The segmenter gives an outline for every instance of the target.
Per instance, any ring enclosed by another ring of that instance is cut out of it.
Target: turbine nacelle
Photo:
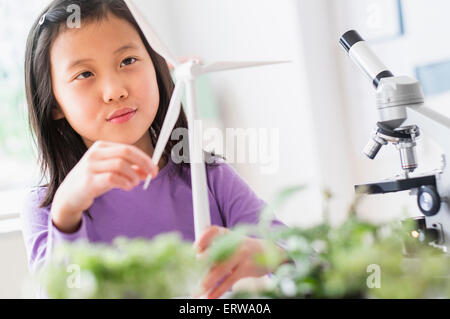
[[[184,80],[192,80],[201,75],[204,73],[203,68],[203,64],[197,59],[191,59],[181,64],[180,64],[174,68],[174,75],[177,80],[177,81]]]

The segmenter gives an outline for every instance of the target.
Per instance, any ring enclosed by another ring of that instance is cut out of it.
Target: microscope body
[[[422,193],[423,186],[418,188],[417,201],[419,208],[424,215],[426,228],[428,230],[434,229],[438,235],[435,241],[431,240],[437,245],[442,247],[446,252],[450,252],[450,169],[446,162],[449,155],[450,157],[450,119],[423,105],[418,105],[407,107],[407,119],[406,124],[411,123],[415,123],[441,147],[441,166],[430,175],[435,177],[435,187],[436,195],[428,192]]]
[[[370,49],[356,31],[352,30],[347,32],[341,37],[340,42],[352,59],[372,81],[376,91],[376,105],[378,112],[379,120],[369,142],[362,152],[373,160],[382,146],[390,143],[396,146],[399,152],[402,171],[402,177],[373,183],[354,186],[356,191],[370,194],[385,193],[409,190],[411,194],[417,195],[417,204],[423,216],[416,218],[418,228],[412,233],[417,235],[417,239],[440,248],[446,252],[450,252],[450,168],[446,167],[446,156],[450,156],[450,119],[425,106],[423,93],[420,83],[415,79],[404,76],[395,76],[387,69]],[[416,155],[416,138],[421,135],[422,131],[436,142],[441,148],[441,167],[425,175],[417,176],[410,176],[418,166]]]
[[[442,115],[425,106],[421,88],[417,80],[405,76],[393,77],[381,78],[376,93],[376,102],[380,120],[377,124],[378,128],[363,152],[370,158],[374,158],[377,154],[372,150],[388,143],[395,144],[399,151],[401,166],[404,177],[389,182],[385,181],[377,183],[356,186],[357,190],[365,188],[367,193],[385,193],[399,191],[410,190],[412,195],[417,195],[417,206],[423,214],[421,219],[416,218],[418,239],[427,243],[442,247],[444,251],[450,251],[450,209],[449,205],[450,191],[450,170],[446,165],[445,160],[450,152],[450,120]],[[418,166],[415,153],[416,139],[423,132],[432,138],[441,148],[441,167],[425,175],[415,176],[410,176]]]

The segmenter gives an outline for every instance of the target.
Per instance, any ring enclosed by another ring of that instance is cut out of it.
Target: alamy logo
[[[259,164],[261,174],[275,174],[279,168],[279,152],[280,134],[278,128],[226,128],[225,136],[221,129],[212,127],[204,128],[201,120],[195,120],[191,131],[185,128],[178,128],[174,129],[171,135],[171,140],[182,140],[175,144],[172,150],[172,160],[177,164],[184,162],[198,163],[203,160],[201,153],[196,156],[188,157],[189,147],[187,141],[190,137],[206,151],[213,151],[217,154],[223,154],[229,164],[234,163],[242,163]]]
[[[381,268],[379,265],[375,264],[371,264],[366,268],[367,273],[371,273],[367,278],[366,283],[368,288],[372,289],[375,288],[380,288],[381,286]]]
[[[79,265],[75,264],[70,264],[69,266],[68,264],[66,271],[72,274],[68,276],[66,283],[67,283],[67,287],[71,289],[74,288],[81,288],[81,269]]]
[[[67,27],[71,29],[77,28],[81,28],[81,11],[80,6],[79,6],[75,4],[72,4],[67,7],[66,12],[71,13],[68,17],[66,23],[67,23]]]
[[[371,29],[375,29],[378,30],[382,28],[383,24],[383,13],[382,9],[379,4],[380,3],[372,3],[367,6],[366,10],[367,14],[366,26]]]

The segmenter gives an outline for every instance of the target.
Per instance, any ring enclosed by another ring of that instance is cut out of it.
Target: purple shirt
[[[92,220],[84,212],[80,228],[74,233],[64,233],[60,231],[53,225],[50,214],[50,206],[43,208],[38,207],[45,194],[46,188],[40,187],[31,191],[25,203],[22,215],[23,233],[30,270],[33,274],[44,262],[48,261],[54,246],[58,243],[64,241],[72,241],[83,238],[91,242],[104,242],[109,243],[117,236],[125,236],[130,238],[139,237],[151,238],[160,233],[175,231],[179,232],[185,240],[194,242],[195,237],[194,228],[190,169],[183,167],[180,175],[179,167],[170,158],[167,163],[152,180],[147,190],[143,190],[144,181],[130,191],[119,189],[114,189],[96,198],[89,210]],[[262,207],[266,205],[264,201],[259,198],[231,166],[219,158],[218,165],[207,165],[208,194],[211,220],[212,224],[230,228],[242,223],[253,224],[258,222]],[[283,225],[278,221],[274,220],[272,225]]]

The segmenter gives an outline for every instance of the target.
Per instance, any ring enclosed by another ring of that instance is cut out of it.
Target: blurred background
[[[156,31],[178,57],[199,57],[204,62],[227,60],[290,60],[292,63],[212,74],[198,80],[199,106],[205,127],[219,128],[225,137],[226,128],[255,128],[277,133],[272,140],[262,135],[258,136],[260,143],[270,143],[269,154],[255,162],[248,160],[238,163],[233,158],[233,150],[210,145],[223,155],[261,198],[270,203],[276,193],[284,187],[304,183],[308,188],[276,213],[279,219],[292,226],[309,226],[321,221],[324,207],[323,194],[325,190],[331,192],[330,215],[332,223],[338,223],[346,217],[347,209],[354,197],[353,185],[393,177],[401,172],[398,151],[392,146],[383,149],[373,162],[361,153],[377,120],[374,93],[371,83],[350,60],[338,44],[340,36],[349,29],[355,29],[368,41],[375,52],[394,74],[414,76],[421,81],[428,105],[450,118],[450,42],[445,40],[450,27],[446,12],[450,12],[450,2],[443,0],[227,0],[135,0]],[[26,255],[20,227],[20,214],[24,196],[30,187],[39,183],[40,177],[36,161],[36,152],[28,128],[23,75],[24,50],[28,30],[49,0],[0,0],[0,178],[0,298],[34,297],[23,283],[28,274]],[[387,221],[402,217],[419,215],[415,199],[404,193],[365,197],[360,211],[364,218],[377,222]],[[419,166],[417,174],[438,168],[440,164],[440,150],[424,133],[417,147]],[[277,168],[269,173],[261,168],[268,165]]]

